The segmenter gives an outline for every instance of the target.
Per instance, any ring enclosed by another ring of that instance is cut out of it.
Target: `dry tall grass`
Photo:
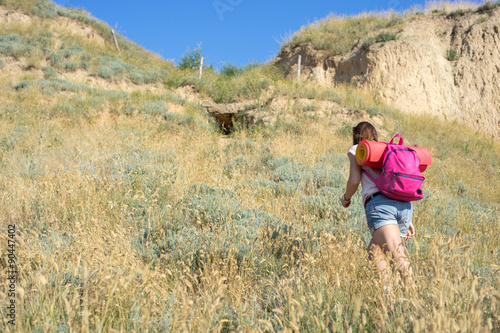
[[[120,115],[105,118],[89,104],[79,104],[86,112],[47,114],[52,105],[67,97],[59,93],[47,96],[35,85],[19,91],[3,86],[1,132],[1,225],[15,224],[19,231],[17,253],[19,267],[17,331],[299,331],[496,331],[500,326],[498,307],[500,299],[498,201],[499,143],[463,128],[460,136],[456,134],[457,125],[442,123],[432,119],[404,117],[396,113],[382,117],[388,132],[400,132],[411,141],[430,148],[435,162],[426,173],[426,200],[415,204],[416,241],[406,245],[415,271],[416,291],[408,293],[396,280],[394,292],[385,297],[380,282],[370,267],[364,250],[368,236],[358,195],[349,211],[342,210],[336,198],[343,192],[347,165],[346,152],[351,137],[327,115],[322,121],[296,116],[273,126],[241,129],[227,139],[209,128],[203,114],[194,112],[195,121],[185,122],[168,118]],[[2,315],[2,331],[14,331]],[[5,267],[6,251],[2,246],[1,263]],[[3,304],[9,301],[5,292],[0,293]],[[91,97],[80,91],[82,100]],[[6,244],[6,228],[1,241]]]

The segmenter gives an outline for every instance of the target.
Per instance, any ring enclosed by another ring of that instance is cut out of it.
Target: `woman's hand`
[[[405,241],[408,241],[412,239],[415,234],[415,229],[412,223],[410,223],[410,225],[406,234]]]
[[[345,200],[343,195],[342,197],[341,195],[340,199],[341,203],[344,208],[348,208],[350,206],[351,202],[351,200]]]

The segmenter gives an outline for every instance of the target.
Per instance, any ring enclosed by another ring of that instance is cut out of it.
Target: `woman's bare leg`
[[[377,271],[381,273],[381,277],[382,277],[384,281],[388,272],[388,264],[386,260],[386,256],[382,248],[374,242],[374,239],[372,238],[369,244],[367,249],[369,257],[370,262],[372,262]]]
[[[372,241],[369,243],[380,247],[387,258],[391,259],[391,264],[396,264],[402,278],[409,286],[412,282],[412,269],[404,251],[404,247],[402,243],[399,228],[397,225],[386,225],[376,230],[372,235]]]

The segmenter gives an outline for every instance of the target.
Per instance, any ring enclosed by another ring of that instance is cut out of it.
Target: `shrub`
[[[35,49],[36,44],[32,41],[23,38],[15,34],[11,34],[9,35],[0,35],[0,54],[17,58],[23,56],[31,54]]]
[[[60,53],[54,52],[56,53],[52,53],[49,58],[50,64],[54,67],[60,67],[62,63],[63,59],[62,55]]]
[[[153,71],[155,70],[147,71],[143,71],[135,69],[134,69],[130,71],[129,76],[133,83],[138,84],[148,84],[157,82],[162,76],[163,72],[164,71]]]
[[[459,56],[459,55],[456,49],[448,49],[447,52],[446,57],[448,61],[454,61],[458,60]]]
[[[223,167],[223,170],[227,177],[232,178],[234,173],[244,167],[248,164],[248,159],[244,156],[239,156],[235,158],[229,163],[227,164]]]
[[[382,32],[375,37],[375,42],[379,43],[380,42],[385,42],[398,39],[398,37],[396,33],[388,32]]]
[[[65,70],[71,72],[76,71],[76,70],[78,66],[78,64],[74,61],[69,61],[65,63]]]
[[[58,10],[56,6],[52,1],[48,0],[37,0],[37,5],[32,11],[34,14],[42,18],[53,18],[57,16],[58,16]]]
[[[88,53],[84,52],[80,46],[72,46],[66,47],[63,45],[60,50],[51,53],[48,59],[52,67],[67,71],[74,71],[78,68],[86,69],[86,70],[90,69],[91,65],[92,64],[87,61],[91,59],[91,57]]]
[[[342,98],[338,93],[331,90],[327,90],[322,97],[324,100],[333,102],[340,103],[342,102]]]
[[[344,137],[348,137],[352,136],[352,126],[348,123],[343,123],[342,125],[338,127],[336,131],[338,135]]]
[[[179,68],[184,70],[186,69],[191,70],[199,68],[201,63],[201,49],[199,45],[198,47],[191,51],[188,47],[185,54],[181,59],[180,63],[179,64]]]
[[[78,67],[87,71],[91,69],[92,65],[90,62],[85,61],[81,60],[78,66]]]
[[[138,108],[134,105],[127,105],[129,106],[124,106],[122,109],[124,114],[128,116],[133,115],[133,114]]]
[[[191,115],[187,114],[182,114],[170,112],[167,112],[162,115],[162,118],[166,121],[170,123],[174,123],[178,125],[185,126],[189,125],[194,123],[195,118]]]
[[[370,116],[371,117],[372,117],[376,116],[381,115],[381,111],[379,107],[374,107],[376,108],[373,108],[367,111],[367,112]]]
[[[169,93],[165,93],[160,96],[160,98],[163,100],[171,102],[182,105],[184,105],[186,104],[186,100],[183,98],[173,94]]]
[[[169,106],[163,101],[154,102],[152,101],[146,101],[139,109],[139,113],[150,117],[159,116],[161,116],[169,110]]]
[[[91,59],[91,56],[83,50],[81,46],[75,45],[66,48],[62,48],[60,51],[62,55],[66,58],[69,58],[78,57],[79,59],[87,61]]]
[[[450,13],[450,14],[447,16],[451,18],[458,17],[465,15],[467,11],[466,11],[462,9],[457,9],[459,10],[456,10]]]
[[[119,76],[125,73],[130,71],[133,67],[131,65],[123,62],[119,59],[115,57],[103,56],[98,59],[99,63],[98,71],[94,74],[105,79],[110,79],[114,77]]]
[[[241,205],[235,200],[233,192],[229,190],[202,184],[193,187],[188,195],[183,198],[183,215],[186,221],[196,226],[205,227],[212,229],[226,223],[230,220],[236,220],[243,211]]]
[[[239,186],[243,187],[247,187],[251,189],[257,197],[258,196],[265,197],[271,195],[275,197],[284,196],[292,196],[303,189],[303,185],[294,182],[286,181],[280,182],[276,182],[272,180],[261,178],[254,178],[256,179],[251,179],[244,182]]]
[[[42,70],[44,74],[44,78],[47,79],[54,78],[52,77],[57,77],[57,72],[54,68],[50,67],[43,67]]]
[[[26,80],[22,80],[24,81],[21,81],[16,85],[14,87],[15,90],[27,89],[30,83],[30,81]]]
[[[498,7],[500,7],[500,1],[493,2],[489,1],[482,5],[483,6],[478,7],[477,11],[480,12],[492,10]]]
[[[76,114],[76,110],[75,109],[71,104],[65,103],[59,103],[55,105],[54,105],[51,110],[51,115],[54,116],[71,116]]]
[[[363,42],[361,46],[362,49],[366,50],[370,49],[368,48],[373,44],[374,40],[375,39],[371,37],[367,37],[369,38],[366,38]]]
[[[222,75],[229,77],[234,77],[239,75],[244,72],[238,66],[231,64],[233,63],[228,62],[221,68],[220,73]]]
[[[1,58],[0,60],[0,69],[3,69],[5,67],[5,63]]]
[[[306,130],[302,127],[300,122],[296,121],[289,121],[285,120],[282,118],[278,118],[274,124],[274,128],[275,132],[277,132],[281,131],[285,133],[298,136],[298,135],[302,135],[305,131]]]

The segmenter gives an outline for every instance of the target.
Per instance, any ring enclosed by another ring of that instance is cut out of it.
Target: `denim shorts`
[[[410,202],[395,200],[388,198],[383,195],[379,195],[372,198],[368,203],[365,210],[369,230],[372,235],[376,229],[377,230],[383,226],[393,224],[399,227],[401,237],[405,237],[408,229],[411,222],[413,211],[412,203]]]

